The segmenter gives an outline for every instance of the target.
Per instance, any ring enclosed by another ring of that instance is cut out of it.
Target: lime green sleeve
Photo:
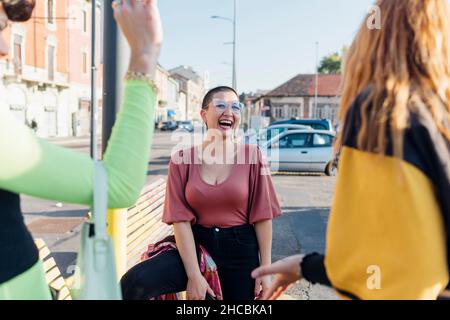
[[[91,205],[93,196],[93,160],[87,155],[56,146],[44,140],[36,138],[32,131],[16,120],[8,110],[0,109],[0,189],[46,199],[79,204]],[[110,208],[126,208],[132,206],[136,201],[145,182],[154,127],[154,121],[156,98],[156,94],[145,81],[126,81],[125,86],[124,103],[118,115],[104,158],[108,174],[108,196]]]

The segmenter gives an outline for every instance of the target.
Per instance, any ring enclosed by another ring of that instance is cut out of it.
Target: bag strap
[[[106,169],[102,161],[94,161],[94,178],[93,180],[94,188],[92,212],[92,221],[90,222],[94,224],[94,237],[97,239],[103,239],[107,238],[107,218],[106,216],[108,204],[108,178]]]

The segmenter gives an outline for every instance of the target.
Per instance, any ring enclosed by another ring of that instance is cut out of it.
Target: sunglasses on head
[[[35,7],[35,0],[0,0],[3,5],[3,7],[9,20],[16,22],[23,22],[27,21],[31,18],[33,11]]]

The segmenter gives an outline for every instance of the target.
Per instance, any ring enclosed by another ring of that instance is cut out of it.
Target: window
[[[279,142],[279,148],[282,149],[302,148],[307,147],[308,143],[309,134],[303,133],[299,134],[293,134],[287,135],[280,139]]]
[[[15,74],[20,75],[22,74],[22,41],[23,37],[18,35],[14,35],[14,52],[13,61]]]
[[[291,106],[290,109],[290,117],[293,118],[298,118],[299,116],[299,108],[296,106]]]
[[[283,128],[278,128],[274,129],[271,129],[266,131],[266,136],[265,140],[267,140],[268,141],[284,132],[287,129]]]
[[[84,9],[82,12],[82,24],[83,24],[82,28],[83,32],[87,32],[87,13]]]
[[[54,24],[54,1],[52,0],[48,0],[47,3],[47,15],[48,23],[50,24]]]
[[[284,114],[283,109],[283,107],[275,107],[274,110],[274,114],[275,118],[283,118]]]
[[[55,47],[51,45],[49,45],[48,48],[48,76],[50,81],[54,81],[55,77]]]
[[[321,134],[314,134],[313,142],[313,146],[318,147],[328,147],[332,146],[333,137],[329,135]]]
[[[87,58],[87,54],[88,53],[84,52],[82,54],[82,67],[83,73],[87,74],[87,63],[88,65]]]

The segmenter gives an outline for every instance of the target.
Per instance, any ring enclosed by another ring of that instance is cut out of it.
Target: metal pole
[[[318,99],[318,87],[319,75],[318,77],[319,69],[318,71],[319,67],[319,42],[316,42],[316,68],[315,87],[315,102],[314,113],[315,115],[317,111]]]
[[[237,86],[236,67],[236,29],[237,9],[237,0],[234,0],[234,10],[233,29],[233,85],[232,83],[233,89],[235,89],[237,92]]]
[[[111,5],[111,1],[105,0],[103,10],[103,23],[104,27],[103,48],[103,110],[102,144],[102,149],[103,153],[106,151],[108,140],[111,134],[112,128],[116,119],[116,114],[118,110],[118,106],[116,102],[116,84],[117,72],[116,68],[117,54],[117,38],[118,30],[113,15],[113,11]]]
[[[97,147],[96,138],[97,122],[96,93],[96,40],[96,0],[92,0],[91,4],[92,8],[92,15],[91,19],[92,23],[91,42],[91,120],[90,152],[91,157],[95,160],[97,159]]]
[[[116,119],[116,115],[119,110],[119,93],[123,89],[121,80],[118,72],[124,59],[118,59],[119,55],[119,34],[116,23],[113,16],[113,11],[111,5],[111,1],[105,0],[103,7],[103,25],[104,29],[103,46],[103,107],[102,150],[104,155],[104,153]],[[108,231],[113,240],[114,244],[117,274],[119,280],[126,271],[127,262],[126,251],[126,243],[127,239],[126,232],[126,210],[114,209],[116,210],[108,210]]]

